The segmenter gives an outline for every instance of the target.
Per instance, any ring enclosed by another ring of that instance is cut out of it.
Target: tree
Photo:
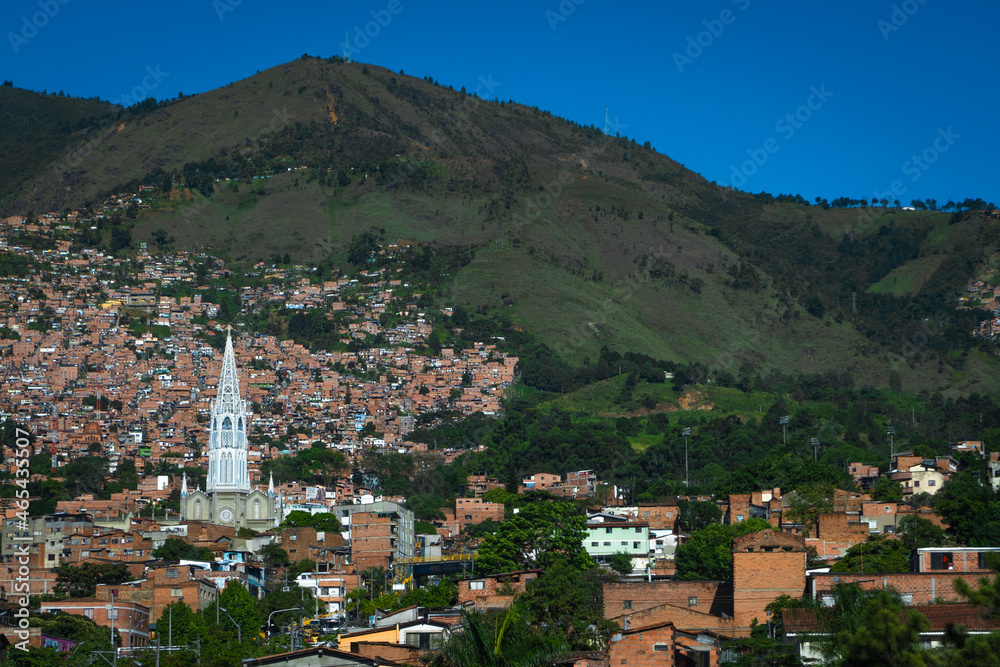
[[[681,498],[678,502],[678,515],[676,526],[678,533],[691,533],[699,530],[711,524],[718,523],[723,513],[713,501],[693,501]]]
[[[832,572],[898,573],[910,572],[909,560],[910,549],[905,541],[891,535],[871,535],[867,541],[850,547],[844,557],[839,560],[830,568]]]
[[[605,620],[603,614],[603,584],[612,580],[612,576],[596,566],[580,572],[565,564],[558,564],[547,570],[537,579],[529,583],[526,593],[518,599],[533,624],[550,628],[564,636],[575,650],[586,650],[596,646],[606,647],[610,635],[618,628],[617,624]]]
[[[200,560],[215,561],[215,554],[207,547],[198,548],[183,541],[183,539],[176,537],[168,537],[162,546],[154,550],[152,554],[154,558],[165,560]]]
[[[734,537],[764,530],[773,530],[772,526],[764,519],[755,518],[731,525],[713,524],[691,534],[687,541],[678,549],[675,556],[676,570],[676,578],[680,580],[708,580],[723,581],[731,579],[732,569],[732,541]]]
[[[891,502],[898,503],[903,501],[903,487],[900,482],[891,480],[888,476],[884,475],[878,477],[871,493],[872,500],[879,502]]]
[[[1000,500],[990,486],[981,484],[971,470],[964,470],[951,477],[935,495],[935,510],[949,526],[948,533],[955,538],[958,543],[971,546],[988,546],[1000,543]]]
[[[515,604],[504,612],[471,613],[463,612],[462,620],[463,632],[454,632],[430,664],[449,667],[509,667],[550,664],[553,657],[568,648],[566,642],[558,636],[530,624],[525,613]]]
[[[206,625],[212,626],[212,633],[221,633],[234,639],[239,635],[246,639],[256,637],[260,632],[264,619],[255,599],[242,584],[235,580],[229,580],[225,588],[214,601],[202,611],[202,617]],[[230,621],[224,612],[219,615],[219,625],[215,627],[216,606],[221,604],[221,609],[225,609],[232,618]],[[240,629],[239,634],[233,624],[234,620]]]
[[[311,527],[315,529],[319,532],[343,532],[343,527],[335,515],[327,512],[312,514],[308,512],[300,510],[293,510],[285,519],[279,527]]]
[[[548,502],[543,501],[527,504],[510,519],[501,523],[496,533],[485,535],[479,549],[475,567],[482,574],[500,573],[516,570],[553,567],[556,563],[565,563],[578,570],[584,570],[593,566],[593,560],[583,548],[583,541],[587,534],[586,518],[568,503],[559,501]]]
[[[272,569],[288,566],[290,562],[288,552],[275,543],[269,543],[259,550],[259,554],[263,560],[265,567]]]
[[[59,566],[56,570],[57,577],[56,591],[64,594],[71,598],[82,597],[89,597],[95,595],[97,584],[117,584],[129,581],[132,577],[126,565],[122,563],[110,564],[97,564],[90,562],[86,562],[76,565],[67,564]]]
[[[355,621],[363,619],[367,620],[368,617],[375,613],[376,606],[368,599],[368,591],[363,588],[358,588],[349,592],[345,599],[345,610]]]
[[[819,515],[831,511],[833,507],[832,500],[834,489],[833,485],[821,482],[802,486],[791,494],[790,507],[787,513],[790,519],[803,524],[803,536],[808,537],[811,527],[815,525]]]
[[[943,529],[929,520],[919,516],[910,514],[902,517],[897,524],[896,533],[911,550],[922,548],[943,546],[949,541]]]
[[[170,639],[174,646],[182,646],[195,641],[204,637],[206,632],[205,620],[202,616],[187,606],[183,599],[164,607],[157,623],[157,633],[164,644]]]
[[[622,575],[632,574],[633,569],[632,558],[630,554],[626,552],[617,552],[609,559],[609,564],[612,569]]]
[[[930,628],[930,624],[926,617],[911,609],[904,608],[897,594],[883,590],[878,592],[862,608],[860,622],[855,630],[845,630],[837,633],[836,640],[843,663],[858,667],[881,667],[887,665],[906,667],[922,667],[926,664],[925,653],[919,646],[920,633]]]

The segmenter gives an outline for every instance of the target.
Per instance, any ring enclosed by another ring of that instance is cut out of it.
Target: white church
[[[248,472],[248,458],[247,425],[252,414],[241,397],[230,329],[228,333],[216,399],[212,401],[209,434],[209,467],[205,490],[188,491],[186,475],[182,482],[180,505],[181,519],[265,531],[275,527],[280,521],[280,501],[276,499],[272,476],[266,492],[251,488]]]

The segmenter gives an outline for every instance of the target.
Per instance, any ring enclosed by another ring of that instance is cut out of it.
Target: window
[[[632,609],[632,601],[633,600],[629,599],[627,600],[623,600],[623,609]]]
[[[81,552],[80,557],[83,558],[87,558],[90,556],[90,552],[86,550],[82,551]]]
[[[470,590],[484,590],[485,583],[482,579],[477,581],[470,581]]]
[[[639,549],[640,547],[640,542],[636,541],[633,541],[632,546],[633,549]]]
[[[94,615],[94,611],[92,608],[88,608],[83,610],[84,616],[89,619],[93,620]]]
[[[182,597],[183,595],[183,589],[179,588],[171,588],[171,596],[176,597]]]
[[[119,616],[119,610],[120,609],[116,608],[114,609],[108,610],[108,618],[111,620],[118,620]]]
[[[627,546],[628,544],[628,542],[626,541],[621,541],[621,546]]]
[[[597,547],[599,546],[599,542],[595,541],[592,541],[591,544],[592,547]]]
[[[606,527],[608,528],[605,528],[607,534],[613,533],[612,532],[613,529],[610,527]]]
[[[933,487],[936,486],[936,480],[930,479],[932,480],[928,480],[927,484],[929,487]]]
[[[698,598],[696,597],[689,597],[688,600],[688,605],[691,606],[697,606],[698,602]]]
[[[920,485],[920,481],[918,480],[914,480],[914,487],[919,487]]]
[[[166,578],[178,578],[178,568],[167,568],[165,574]]]
[[[738,522],[742,522],[744,520],[744,516],[743,514],[739,514],[738,516],[737,514],[737,520]]]
[[[890,512],[890,506],[886,505],[888,506],[884,506],[884,511],[886,512]]]
[[[602,546],[609,547],[611,546],[611,542],[609,541],[605,541]]]
[[[954,569],[953,554],[949,552],[931,552],[931,570],[950,570]]]
[[[642,528],[641,527],[637,527],[634,529],[635,533],[640,533],[642,532]]]

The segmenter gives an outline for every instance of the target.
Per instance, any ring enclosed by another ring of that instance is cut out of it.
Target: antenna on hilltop
[[[351,52],[349,34],[349,29],[345,27],[345,41],[343,45],[343,49],[344,59],[346,63],[351,63]]]
[[[610,130],[611,124],[610,119],[609,106],[606,102],[606,109],[604,129],[604,133],[606,136],[610,135]]]

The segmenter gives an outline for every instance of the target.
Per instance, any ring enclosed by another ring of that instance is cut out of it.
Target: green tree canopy
[[[903,498],[903,487],[900,482],[891,480],[886,474],[878,477],[871,493],[872,500],[880,502],[902,502]]]
[[[773,528],[765,519],[755,518],[729,525],[719,524],[711,524],[691,534],[687,541],[678,549],[675,556],[676,570],[676,578],[680,580],[703,580],[726,581],[732,578],[732,542],[735,537]]]
[[[888,535],[871,535],[867,541],[850,547],[844,557],[839,560],[830,568],[833,572],[898,573],[910,572],[909,558],[911,553],[910,548],[904,540]]]
[[[718,523],[722,516],[722,512],[714,502],[683,499],[678,501],[678,516],[676,524],[677,531],[681,533],[691,533],[699,530],[711,524]]]
[[[207,547],[196,547],[187,543],[183,539],[176,537],[168,537],[162,546],[154,550],[152,554],[154,558],[166,560],[204,560],[211,561],[215,560],[215,554]]]
[[[593,566],[594,561],[583,548],[583,541],[587,534],[586,518],[569,503],[559,501],[551,502],[541,501],[525,505],[510,519],[501,523],[496,533],[486,535],[480,545],[476,565],[477,571],[485,574],[500,573],[514,570],[552,567],[557,563],[565,563],[578,570],[585,570]]]
[[[122,563],[108,564],[98,564],[90,562],[86,562],[76,565],[67,563],[56,568],[57,579],[56,591],[64,594],[71,598],[88,597],[95,595],[97,584],[117,584],[130,581],[132,577],[126,565]]]

